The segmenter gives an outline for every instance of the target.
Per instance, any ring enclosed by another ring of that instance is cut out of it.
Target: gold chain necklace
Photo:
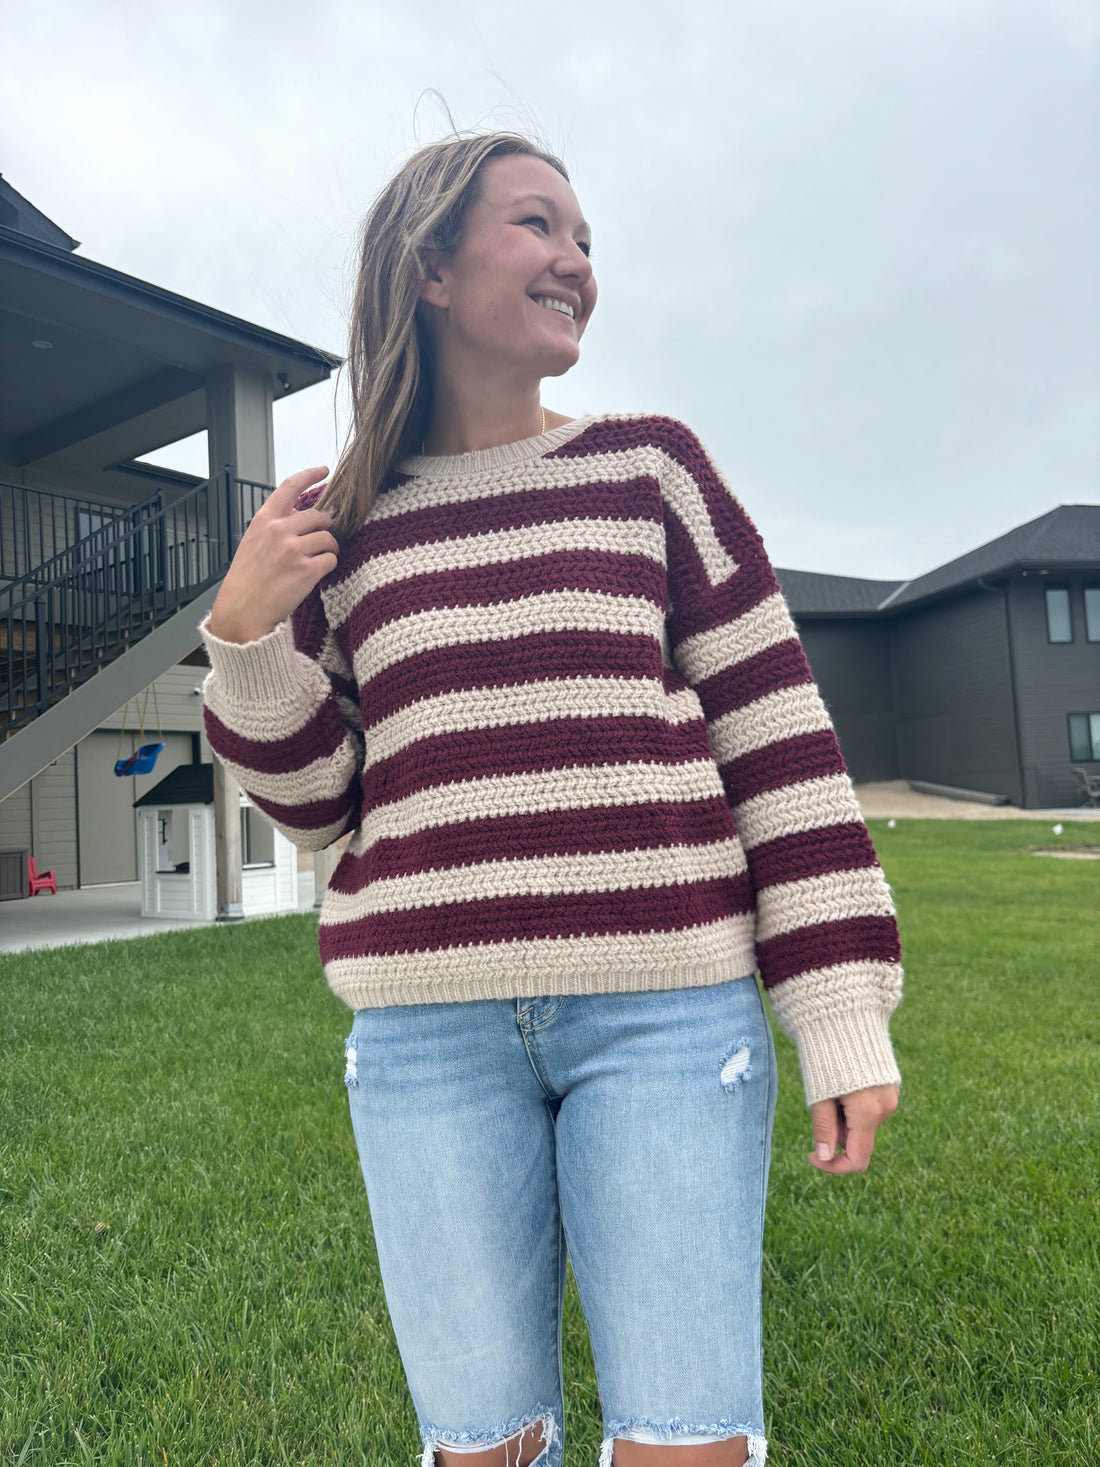
[[[546,416],[544,407],[540,403],[541,422],[540,435],[545,434],[546,430]],[[426,440],[422,440],[420,453],[423,457]]]

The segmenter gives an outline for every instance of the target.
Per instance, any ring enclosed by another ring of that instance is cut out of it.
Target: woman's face
[[[571,187],[556,169],[539,159],[524,154],[492,158],[481,171],[481,195],[467,210],[462,241],[455,251],[437,256],[419,286],[441,360],[454,368],[492,371],[504,365],[538,377],[562,375],[579,359],[579,343],[596,303],[597,289],[589,259],[590,233]],[[567,312],[546,303],[549,299],[569,307]]]

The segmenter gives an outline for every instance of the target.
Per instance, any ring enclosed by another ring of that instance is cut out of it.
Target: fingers
[[[839,1143],[840,1117],[837,1100],[829,1099],[815,1103],[812,1107],[812,1132],[814,1144],[814,1152],[807,1158],[813,1165],[822,1166],[832,1158]]]
[[[338,557],[340,548],[337,540],[327,529],[321,528],[311,533],[303,534],[300,538],[300,545],[302,549],[306,550],[311,558],[323,553],[330,553]]]
[[[812,1123],[815,1151],[806,1159],[819,1170],[838,1175],[867,1170],[871,1159],[877,1127],[898,1108],[898,1085],[874,1086],[842,1097],[815,1103],[812,1109]],[[834,1154],[838,1144],[844,1149],[839,1155]]]
[[[324,480],[328,473],[328,466],[324,465],[301,470],[287,477],[278,486],[267,498],[260,509],[266,509],[273,506],[270,512],[277,515],[286,513],[292,509],[297,500],[305,490]]]

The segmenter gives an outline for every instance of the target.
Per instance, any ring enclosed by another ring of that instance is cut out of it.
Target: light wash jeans
[[[688,989],[403,1005],[356,1010],[346,1049],[345,1078],[385,1295],[423,1442],[423,1467],[432,1467],[436,1446],[475,1452],[507,1439],[513,1465],[523,1430],[542,1422],[540,1467],[561,1467],[563,1456],[562,1312],[568,1250],[589,1332],[601,1403],[603,1434],[600,1467],[611,1467],[613,1439],[691,1444],[746,1434],[753,1464],[765,1462],[761,1332],[762,1234],[777,1084],[774,1047],[755,977]]]

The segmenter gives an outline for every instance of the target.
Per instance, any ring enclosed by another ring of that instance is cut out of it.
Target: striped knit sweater
[[[838,743],[760,536],[698,438],[682,423],[666,416],[586,415],[531,439],[460,455],[405,459],[386,481],[361,528],[342,545],[338,564],[284,622],[253,643],[225,643],[199,623],[212,667],[203,684],[205,728],[211,747],[261,810],[300,848],[320,851],[351,831],[319,912],[319,952],[330,988],[352,1008],[523,996],[662,990],[724,982],[758,971],[777,1022],[797,1044],[808,1103],[899,1079],[887,1026],[901,993],[900,948],[891,895],[860,813]]]

